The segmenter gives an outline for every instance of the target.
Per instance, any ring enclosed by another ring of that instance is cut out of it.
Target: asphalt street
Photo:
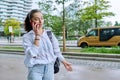
[[[71,62],[73,66],[73,71],[71,72],[66,71],[64,67],[63,66],[62,64],[60,70],[60,72],[59,73],[55,75],[55,80],[120,80],[120,76],[119,78],[120,72],[120,64],[118,63],[104,62],[106,63],[102,62],[97,62],[97,65],[96,62],[92,61],[86,61],[78,60],[66,59]],[[5,54],[0,54],[0,80],[28,80],[26,79],[27,75],[27,67],[26,69],[23,63],[24,57],[23,55],[19,55]],[[98,66],[91,66],[91,63],[94,64]],[[110,64],[106,67],[104,67],[107,63],[107,65]],[[114,68],[114,66],[116,66],[118,67]],[[113,66],[113,67],[109,67],[110,65],[111,66]],[[101,65],[102,63],[102,67]],[[107,69],[108,66],[109,68],[108,67]]]

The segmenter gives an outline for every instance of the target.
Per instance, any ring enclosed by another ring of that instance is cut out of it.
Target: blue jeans
[[[48,64],[37,64],[30,68],[28,68],[28,80],[54,80],[54,64],[52,63]]]

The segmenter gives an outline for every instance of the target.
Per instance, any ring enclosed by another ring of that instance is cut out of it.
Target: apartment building
[[[14,18],[18,20],[19,20],[22,24],[24,20],[26,16],[26,15],[28,12],[28,10],[29,12],[32,6],[32,0],[0,0],[0,20],[1,18],[3,22],[8,18]]]

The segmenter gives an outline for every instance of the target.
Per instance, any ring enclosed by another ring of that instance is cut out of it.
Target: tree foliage
[[[61,17],[57,16],[47,15],[48,14],[44,15],[45,22],[44,26],[46,29],[46,27],[51,29],[55,34],[59,36],[63,34],[61,34],[62,32],[62,26],[61,28],[62,24],[61,25],[62,21]]]
[[[3,23],[1,18],[0,21],[0,26],[3,26]]]
[[[52,0],[42,0],[38,2],[39,7],[42,13],[47,14],[51,14],[55,9],[56,11],[56,8],[54,4],[54,1]]]
[[[20,32],[20,22],[13,18],[8,18],[10,19],[5,20],[4,27],[4,32],[7,36],[8,35],[10,34],[9,30],[9,26],[12,26],[12,32],[14,35],[18,35]]]
[[[76,35],[76,31],[78,36],[81,36],[87,32],[87,29],[93,27],[95,25],[94,22],[95,18],[97,21],[97,25],[99,26],[103,26],[104,24],[108,25],[102,20],[104,17],[111,16],[115,15],[111,12],[106,11],[110,8],[109,2],[105,0],[94,0],[94,2],[87,2],[83,0],[44,0],[38,2],[40,10],[44,13],[45,24],[44,25],[45,28],[50,28],[54,31],[56,35],[60,36],[62,32],[63,16],[63,9],[65,13],[64,17],[65,19],[64,21],[66,29],[66,36],[71,36]],[[64,5],[64,10],[63,7],[63,3]],[[64,3],[62,2],[64,1]],[[67,7],[66,5],[67,3]]]
[[[94,2],[85,2],[83,3],[87,6],[83,8],[84,9],[79,10],[78,14],[80,18],[84,21],[91,20],[97,20],[95,21],[103,19],[104,17],[113,16],[114,16],[114,13],[112,12],[106,11],[112,6],[109,5],[109,1],[105,0],[94,0]],[[96,27],[98,26],[96,25],[95,25]]]
[[[119,24],[116,20],[114,26],[120,26],[120,22]]]

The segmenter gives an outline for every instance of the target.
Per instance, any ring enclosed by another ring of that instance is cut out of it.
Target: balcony
[[[4,2],[10,2],[10,0],[4,0]]]
[[[0,10],[0,12],[8,13],[7,12],[9,11],[5,10]]]
[[[7,6],[5,5],[1,5],[0,3],[0,8],[7,8]]]
[[[1,0],[0,4],[3,5],[9,5],[9,3],[3,2]]]
[[[18,3],[24,4],[24,1],[16,0],[18,1],[14,1]]]

